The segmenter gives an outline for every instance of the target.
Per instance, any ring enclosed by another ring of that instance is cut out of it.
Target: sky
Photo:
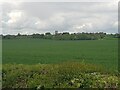
[[[114,33],[118,33],[118,2],[111,0],[111,2],[41,2],[35,1],[37,2],[30,1],[32,2],[15,2],[15,0],[9,0],[6,2],[5,2],[2,0],[0,0],[0,17],[1,25],[0,23],[1,28],[0,29],[0,33],[5,34],[17,34],[19,33],[24,34],[43,33],[49,32],[54,33],[55,31],[62,32],[78,33],[79,32],[99,32]]]

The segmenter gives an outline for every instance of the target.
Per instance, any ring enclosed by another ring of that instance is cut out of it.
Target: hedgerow
[[[74,62],[70,63],[52,64],[40,64],[32,65],[14,64],[4,64],[2,70],[2,87],[5,88],[33,88],[37,89],[44,88],[118,88],[119,84],[120,84],[119,79],[120,79],[117,73],[111,73],[106,71],[105,69],[94,65],[82,63],[73,63]]]

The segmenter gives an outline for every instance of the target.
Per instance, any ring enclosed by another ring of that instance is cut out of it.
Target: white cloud
[[[40,29],[45,28],[47,25],[48,24],[44,21],[38,20],[35,22],[35,28]]]
[[[14,23],[15,23],[21,19],[22,19],[23,14],[22,16],[23,12],[19,11],[13,11],[9,13],[8,14],[8,15],[10,19],[8,21],[9,24]]]
[[[87,25],[84,24],[82,25],[78,25],[72,28],[77,29],[82,29]]]
[[[93,24],[91,23],[84,23],[86,24],[78,25],[74,25],[73,28],[74,32],[77,32],[75,33],[80,32],[91,32],[93,28]]]
[[[51,19],[49,19],[50,25],[51,23],[55,24],[59,24],[59,25],[63,23],[65,19],[61,13],[57,13],[59,14],[56,14],[49,18]]]
[[[8,4],[4,4],[4,8],[2,21],[4,33],[14,33],[14,34],[19,32],[22,33],[34,33],[38,32],[39,33],[43,33],[47,31],[53,32],[56,30],[60,31],[79,32],[96,32],[100,31],[114,33],[112,32],[117,32],[117,29],[118,23],[116,22],[118,17],[117,14],[117,4],[115,3],[111,4],[113,3],[61,3],[57,5],[56,4],[56,3],[20,3],[18,8],[18,6],[16,6],[12,7],[12,4],[8,3],[10,4],[6,3]],[[37,7],[38,8],[33,8],[33,7]]]
[[[6,3],[8,3],[16,6],[23,2],[25,0],[0,0],[0,2],[1,4]]]
[[[118,27],[118,21],[116,21],[116,23],[115,21],[113,25],[116,27]]]

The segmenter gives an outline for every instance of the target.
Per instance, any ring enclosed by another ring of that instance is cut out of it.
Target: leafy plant
[[[108,72],[102,68],[98,66],[93,65],[84,63],[72,62],[65,62],[67,63],[55,64],[41,64],[31,65],[13,64],[7,64],[3,65],[2,74],[3,89],[4,88],[33,88],[37,89],[44,88],[118,88],[118,87],[120,84],[119,80],[120,80],[119,76],[116,74]]]

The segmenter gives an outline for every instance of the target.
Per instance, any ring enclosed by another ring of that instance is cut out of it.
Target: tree
[[[48,32],[44,34],[47,36],[52,35],[50,34],[52,33]]]
[[[20,32],[19,34],[18,32],[17,36],[21,36]]]

